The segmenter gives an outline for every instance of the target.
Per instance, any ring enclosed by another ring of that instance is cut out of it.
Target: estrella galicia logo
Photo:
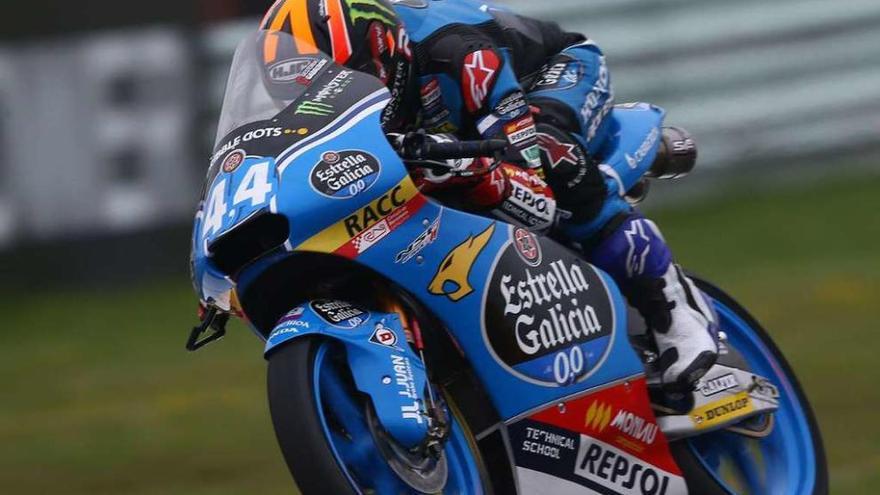
[[[310,305],[315,314],[332,326],[345,329],[353,329],[359,326],[365,322],[370,318],[370,313],[357,307],[350,303],[344,301],[332,300],[314,300]]]
[[[359,150],[327,151],[321,156],[321,160],[315,165],[310,174],[310,183],[314,190],[325,196],[336,199],[346,199],[351,198],[369,189],[377,180],[381,171],[381,165],[376,157],[364,151]]]
[[[602,363],[610,350],[614,325],[612,300],[597,272],[590,266],[554,243],[546,242],[524,230],[518,230],[498,258],[493,272],[489,278],[483,320],[483,329],[485,341],[501,365],[520,378],[545,385],[562,386],[583,380]]]

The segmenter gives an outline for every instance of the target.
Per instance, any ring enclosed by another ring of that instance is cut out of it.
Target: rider
[[[583,35],[563,31],[558,25],[529,18],[474,0],[278,0],[267,13],[261,29],[289,32],[300,43],[313,43],[343,66],[375,75],[391,90],[392,98],[382,117],[387,132],[398,139],[407,132],[425,128],[435,140],[456,139],[504,138],[510,145],[504,164],[491,173],[471,180],[413,171],[423,191],[451,195],[505,219],[580,245],[590,261],[611,275],[651,327],[659,353],[658,363],[664,386],[674,390],[689,389],[715,362],[718,350],[713,333],[714,319],[705,298],[676,264],[657,226],[630,206],[616,190],[610,192],[596,158],[609,134],[608,117],[613,110],[613,91],[602,50]],[[478,159],[455,162],[461,168],[483,166]]]

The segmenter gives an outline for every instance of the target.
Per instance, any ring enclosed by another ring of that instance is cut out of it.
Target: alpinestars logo
[[[646,220],[635,220],[630,223],[630,228],[623,231],[629,247],[626,262],[627,272],[629,277],[638,276],[644,274],[646,259],[651,249],[651,239],[646,233]]]
[[[567,162],[576,166],[579,162],[577,155],[575,154],[576,144],[563,143],[551,135],[544,133],[538,133],[538,140],[541,151],[545,152],[550,165],[550,169],[554,169],[563,162]]]
[[[495,81],[500,64],[500,60],[492,50],[480,50],[467,55],[465,59],[462,78],[463,85],[466,89],[465,94],[465,102],[469,111],[474,112],[482,108],[489,93],[491,86]]]

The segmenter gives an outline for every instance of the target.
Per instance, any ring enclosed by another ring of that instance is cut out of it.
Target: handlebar
[[[508,145],[507,141],[498,139],[492,139],[490,140],[468,141],[462,141],[447,143],[437,143],[429,142],[425,143],[422,149],[423,157],[437,160],[450,159],[486,157],[493,157],[497,152],[504,151]]]
[[[508,146],[508,142],[502,139],[444,142],[435,142],[427,138],[426,134],[419,132],[406,134],[400,142],[396,143],[398,152],[404,160],[446,160],[485,157],[493,157],[498,153],[504,151]]]

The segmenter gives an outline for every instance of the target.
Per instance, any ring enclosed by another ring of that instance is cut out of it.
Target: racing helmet
[[[260,29],[264,32],[263,50],[263,62],[268,73],[279,70],[289,73],[290,67],[283,64],[301,57],[318,56],[323,53],[331,57],[338,64],[354,70],[370,74],[381,80],[392,93],[392,100],[385,111],[383,122],[394,120],[411,80],[412,48],[402,22],[388,0],[277,0],[269,10],[261,23]],[[291,36],[277,36],[277,33],[285,33]],[[297,70],[300,74],[308,70]]]

